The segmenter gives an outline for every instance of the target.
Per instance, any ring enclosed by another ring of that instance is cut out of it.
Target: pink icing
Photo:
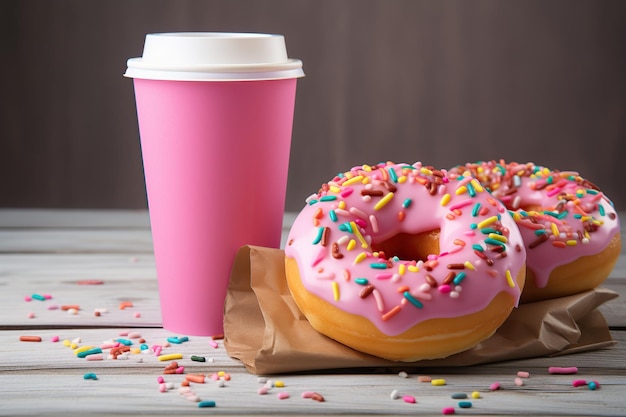
[[[291,227],[285,253],[297,261],[302,281],[307,290],[345,311],[367,317],[382,333],[396,335],[427,319],[456,317],[483,310],[499,292],[509,293],[517,305],[521,292],[514,279],[524,266],[525,252],[520,232],[506,209],[472,178],[451,179],[446,172],[423,166],[418,162],[413,165],[393,163],[356,167],[323,185],[319,192],[311,196]],[[384,259],[376,250],[376,245],[400,233],[414,234],[440,229],[439,254],[431,254],[422,259],[400,259],[394,254],[386,254]]]
[[[528,268],[535,274],[535,285],[539,288],[543,288],[547,285],[551,272],[558,266],[567,264],[583,256],[594,255],[602,251],[613,237],[620,232],[619,219],[611,201],[593,184],[583,178],[576,172],[562,172],[535,165],[529,162],[525,164],[488,161],[454,168],[449,172],[458,174],[469,170],[482,184],[512,212],[519,227],[526,246]],[[534,210],[526,210],[530,206],[540,207]]]

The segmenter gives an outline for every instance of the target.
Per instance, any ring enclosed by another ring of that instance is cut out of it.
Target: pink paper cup
[[[241,57],[232,57],[237,44],[246,45],[246,40],[276,42],[277,35],[237,34],[194,34],[148,35],[142,61],[129,64],[128,76],[134,78],[136,103],[163,323],[164,328],[175,333],[208,336],[223,333],[223,306],[230,273],[237,250],[247,244],[279,248],[281,237],[297,78],[303,75],[297,60],[287,60],[281,36],[283,54],[278,53],[272,68],[271,57],[248,56],[244,50]],[[199,52],[189,53],[189,59],[202,62],[189,63],[179,56],[181,45],[190,40]],[[167,39],[176,54],[163,52],[169,45],[148,45],[150,36]],[[149,48],[156,49],[168,59],[151,66]],[[220,48],[228,49],[226,58]],[[232,62],[247,59],[255,62]],[[259,53],[257,44],[252,55]]]

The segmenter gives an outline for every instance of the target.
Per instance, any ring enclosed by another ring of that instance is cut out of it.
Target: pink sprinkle
[[[50,305],[46,308],[49,310],[58,310],[59,308],[59,306],[57,305]]]
[[[163,376],[159,376],[157,377],[157,381],[159,384],[163,384],[165,382]]]
[[[51,338],[51,342],[59,342],[60,339],[59,336],[52,336]]]
[[[518,371],[517,374],[518,377],[523,378],[529,378],[529,372],[523,371]]]
[[[577,367],[549,367],[547,371],[551,374],[575,374],[579,371]]]
[[[25,296],[24,299],[24,301],[28,302],[32,301],[32,297],[28,296]]]
[[[451,292],[451,288],[449,285],[445,284],[438,286],[438,289],[441,293],[446,294]]]
[[[586,386],[587,384],[586,380],[578,379],[572,381],[572,386],[575,387]]]
[[[160,383],[159,386],[159,390],[162,394],[163,393],[167,391],[167,387],[165,383]]]
[[[213,340],[209,340],[209,345],[214,348],[216,349],[219,346],[218,343]]]
[[[339,194],[344,198],[350,195],[354,191],[353,188],[347,187]]]
[[[88,355],[86,358],[87,361],[102,361],[104,358],[102,354],[94,354],[92,355]]]
[[[160,356],[160,354],[162,350],[162,346],[157,345],[153,348],[155,356]]]
[[[455,409],[452,407],[446,407],[442,409],[442,414],[445,415],[451,415],[455,414]]]
[[[313,398],[311,397],[315,394],[314,393],[313,391],[303,391],[301,395],[302,398]]]
[[[36,317],[35,313],[33,312],[29,312],[27,316],[30,319],[32,319]]]
[[[491,384],[489,388],[492,391],[500,390],[501,386],[499,382],[495,382]]]
[[[135,318],[141,318],[141,313],[139,312],[135,312],[134,315]]]
[[[284,391],[277,393],[277,398],[280,400],[288,399],[289,397],[289,393],[285,391]]]
[[[47,300],[49,300],[53,298],[52,295],[48,294],[43,294],[43,297]]]
[[[257,392],[258,392],[258,395],[266,395],[268,392],[268,388],[264,386],[260,388],[259,388]]]
[[[416,399],[412,396],[408,395],[406,395],[402,397],[403,401],[409,403],[416,403]]]
[[[524,385],[524,383],[522,379],[523,378],[517,377],[516,377],[514,381],[514,382],[516,386],[520,386],[520,387]]]
[[[181,366],[177,368],[175,372],[177,373],[175,374],[180,374],[184,373],[184,369],[185,370],[184,366]]]

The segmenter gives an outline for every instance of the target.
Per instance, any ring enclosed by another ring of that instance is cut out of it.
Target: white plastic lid
[[[124,76],[134,78],[165,80],[198,81],[218,80],[222,81],[261,80],[293,78],[303,77],[302,62],[296,59],[288,59],[285,42],[283,35],[250,33],[184,32],[177,33],[159,33],[146,35],[142,57],[132,58],[127,61],[127,70]]]

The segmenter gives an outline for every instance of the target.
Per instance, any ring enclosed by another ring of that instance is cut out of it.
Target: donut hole
[[[440,233],[440,229],[428,231],[415,234],[401,233],[381,242],[376,243],[372,242],[372,249],[377,252],[383,251],[387,259],[396,256],[403,260],[426,261],[429,255],[439,255],[440,251],[439,239]]]

